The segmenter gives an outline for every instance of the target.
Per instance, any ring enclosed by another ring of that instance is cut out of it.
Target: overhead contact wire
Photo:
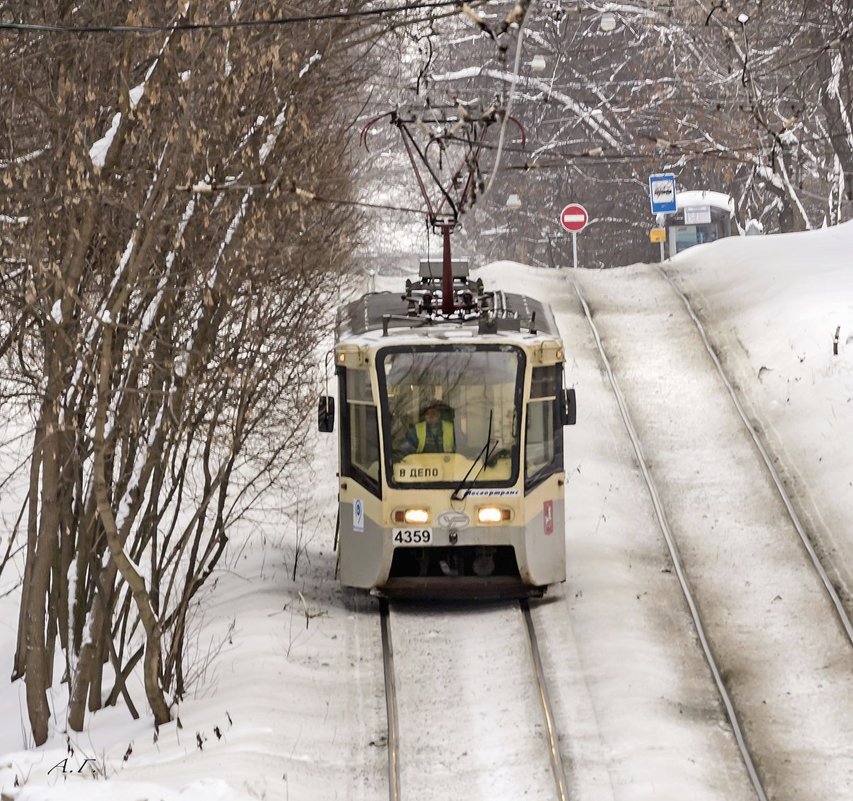
[[[78,26],[51,24],[8,22],[0,22],[0,30],[7,30],[20,33],[61,33],[82,34],[105,33],[132,34],[148,34],[176,30],[185,31],[222,30],[245,28],[273,27],[294,24],[354,19],[387,16],[409,11],[429,10],[461,5],[459,0],[436,0],[432,2],[408,3],[399,6],[348,12],[344,11],[316,14],[298,15],[268,19],[235,20],[214,22],[183,22],[154,25],[84,25]]]

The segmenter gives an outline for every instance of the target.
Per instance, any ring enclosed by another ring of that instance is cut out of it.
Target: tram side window
[[[378,493],[379,477],[379,443],[377,411],[373,401],[368,370],[347,369],[346,374],[346,402],[347,408],[346,421],[346,457],[355,478],[359,478],[370,488]]]
[[[556,400],[560,391],[560,366],[556,365],[545,367],[533,367],[531,389],[527,412],[525,459],[526,488],[530,489],[551,474],[562,469],[562,431],[560,426],[555,424]]]

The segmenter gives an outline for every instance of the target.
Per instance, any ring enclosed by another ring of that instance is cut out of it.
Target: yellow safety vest
[[[452,423],[448,421],[442,421],[442,452],[453,452],[455,449],[454,434],[454,428]],[[426,445],[427,426],[426,422],[420,422],[415,425],[417,440],[417,453],[423,453]]]

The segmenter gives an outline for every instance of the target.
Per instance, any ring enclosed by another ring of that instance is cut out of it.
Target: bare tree
[[[313,392],[315,351],[329,324],[322,308],[346,267],[358,211],[344,204],[353,194],[348,110],[370,62],[363,57],[369,40],[347,24],[322,21],[216,29],[189,27],[203,20],[257,20],[258,7],[226,3],[204,4],[202,20],[194,4],[182,13],[169,3],[128,10],[126,5],[44,3],[38,22],[72,26],[159,26],[149,35],[30,31],[3,35],[0,201],[4,209],[0,281],[2,388],[9,402],[32,413],[30,488],[26,501],[27,553],[14,677],[26,676],[29,718],[36,743],[47,738],[56,644],[65,656],[64,677],[70,688],[69,726],[81,729],[86,711],[123,697],[136,712],[125,678],[142,659],[147,701],[158,724],[168,720],[170,699],[185,692],[182,659],[191,601],[224,552],[229,528],[260,493],[296,463]],[[103,666],[111,661],[117,680],[111,691],[103,687]],[[271,18],[287,17],[285,9],[264,8]]]
[[[849,0],[775,0],[741,9],[711,0],[680,0],[617,6],[606,3],[577,4],[557,1],[533,5],[525,20],[519,69],[512,58],[519,36],[508,37],[509,47],[499,48],[487,34],[474,35],[457,25],[452,34],[431,30],[428,63],[419,74],[419,87],[431,107],[461,99],[498,97],[525,126],[527,146],[517,137],[504,147],[496,189],[465,218],[468,249],[484,258],[516,258],[543,265],[567,261],[567,250],[558,223],[559,210],[569,201],[585,202],[593,219],[581,237],[585,266],[607,266],[656,257],[647,235],[653,223],[648,204],[648,175],[658,172],[674,172],[681,187],[721,190],[734,197],[739,219],[758,218],[768,231],[801,229],[844,220],[851,216],[849,173],[851,102],[849,70],[851,38]],[[492,25],[510,4],[489,4],[482,16]],[[503,206],[510,193],[521,197],[522,210],[511,213]]]

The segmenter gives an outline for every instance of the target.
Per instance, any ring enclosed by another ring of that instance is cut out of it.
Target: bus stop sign
[[[676,187],[675,176],[672,174],[653,174],[649,178],[651,208],[652,214],[671,213],[677,211],[676,196]]]

